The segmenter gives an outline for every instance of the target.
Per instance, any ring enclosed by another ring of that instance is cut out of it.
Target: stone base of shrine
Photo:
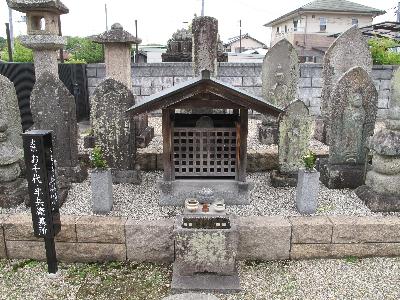
[[[230,205],[244,205],[249,204],[249,182],[241,182],[233,180],[203,179],[189,179],[185,180],[166,181],[160,181],[159,184],[161,191],[161,196],[159,204],[164,206],[171,205],[177,206],[178,205],[183,206],[187,198],[195,198],[201,203],[211,203],[217,200],[224,200],[225,204]]]
[[[281,173],[277,170],[273,170],[270,175],[271,183],[272,187],[296,187],[297,185],[297,181],[298,175],[297,173],[293,174],[283,174]]]
[[[376,192],[371,188],[365,185],[356,189],[355,192],[360,199],[363,200],[370,210],[376,212],[400,212],[400,197],[397,196],[380,194]]]
[[[320,180],[327,188],[332,189],[342,189],[347,188],[354,189],[360,186],[364,185],[365,179],[365,174],[366,170],[365,165],[333,165],[328,163],[327,159],[325,159],[320,161],[319,166],[319,170],[321,174]]]

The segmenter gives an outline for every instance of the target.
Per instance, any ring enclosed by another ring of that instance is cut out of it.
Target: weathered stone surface
[[[367,43],[365,38],[357,27],[358,26],[354,26],[343,33],[335,40],[327,51],[324,57],[323,68],[323,84],[321,104],[321,112],[326,128],[326,132],[329,132],[330,121],[334,121],[331,115],[331,105],[336,97],[333,94],[333,90],[336,84],[343,75],[345,73],[352,68],[357,66],[363,69],[369,74],[372,72],[372,59],[368,44]],[[332,108],[333,112],[336,108]]]
[[[365,185],[357,188],[355,192],[360,199],[363,200],[370,210],[376,212],[391,212],[400,211],[400,197],[390,195],[380,194],[374,191],[371,187]]]
[[[224,229],[188,228],[183,228],[184,219],[192,216],[185,215],[177,217],[174,233],[174,246],[175,252],[174,271],[183,276],[191,276],[197,273],[215,273],[219,275],[232,275],[236,274],[236,259],[238,243],[238,233],[236,224],[234,218],[226,217],[227,221],[230,225],[230,228]]]
[[[303,166],[303,162],[302,158],[308,151],[312,133],[312,125],[313,121],[309,114],[308,109],[302,101],[298,100],[291,103],[279,117],[279,142],[278,146],[279,160],[279,171],[284,174],[292,174],[298,172],[299,168]]]
[[[91,40],[97,43],[105,44],[110,43],[118,43],[135,44],[139,44],[141,43],[141,39],[137,38],[128,32],[124,30],[123,29],[122,25],[118,23],[116,23],[112,25],[110,30],[103,33],[99,35],[91,37]]]
[[[294,260],[322,258],[345,258],[350,256],[359,257],[385,257],[400,256],[400,243],[367,243],[365,244],[293,244],[291,249],[290,258]]]
[[[6,218],[8,218],[8,215],[1,215],[0,213],[0,260],[1,258],[5,258],[7,257],[6,254],[5,240],[3,227],[3,223]]]
[[[191,293],[187,293],[183,294],[178,294],[169,296],[162,299],[163,300],[218,300],[218,298],[212,295],[199,294]]]
[[[93,262],[116,261],[126,261],[126,244],[119,244],[87,243],[66,243],[60,242],[56,244],[56,249],[57,257],[60,261],[71,262]]]
[[[400,217],[366,217],[330,216],[329,218],[333,225],[332,243],[380,243],[378,242],[387,243],[400,243]]]
[[[296,207],[298,211],[302,214],[313,214],[316,212],[319,189],[319,181],[320,173],[315,170],[310,171],[303,169],[299,169],[298,173],[298,177],[296,191]]]
[[[365,164],[367,153],[367,148],[366,146],[367,138],[373,134],[377,110],[377,92],[373,82],[366,71],[360,67],[355,67],[346,72],[335,86],[332,93],[330,119],[330,149],[329,162],[332,164]]]
[[[258,125],[258,138],[261,144],[270,145],[278,144],[279,133],[277,120],[276,122],[276,119],[275,122],[271,122],[271,124],[262,124]]]
[[[111,243],[117,244],[120,243],[125,243],[125,225],[127,218],[125,217],[112,217],[90,216],[82,216],[77,220],[76,225],[77,236],[78,242],[83,242],[90,243],[88,242]]]
[[[274,217],[243,217],[238,219],[239,235],[239,240],[238,259],[243,260],[269,260],[288,259],[289,255],[291,235],[291,225],[287,219],[283,217],[278,216]]]
[[[363,185],[365,180],[366,166],[359,164],[360,165],[352,164],[349,165],[345,164],[337,164],[333,165],[328,163],[328,159],[322,158],[319,164],[320,176],[320,180],[324,185],[330,189],[342,189],[347,188],[354,189],[358,187]]]
[[[126,236],[127,258],[132,261],[139,262],[147,261],[158,262],[169,262],[173,261],[173,235],[174,219],[164,219],[145,222],[128,218],[125,227]]]
[[[288,40],[284,39],[277,43],[269,50],[264,59],[262,69],[262,92],[263,98],[275,105],[283,108],[289,105],[294,100],[295,100],[300,73],[297,53],[292,44]]]
[[[112,210],[113,204],[113,191],[111,171],[110,169],[104,170],[94,169],[91,173],[91,183],[92,199],[91,197],[92,203],[92,209],[93,213],[98,214],[108,214]]]
[[[56,248],[57,258],[59,261],[72,262],[81,262],[124,261],[126,260],[126,248],[124,244],[111,244],[89,243],[72,243],[56,242]],[[6,241],[7,253],[9,259],[34,259],[43,261],[46,260],[45,246],[42,240],[38,241]]]
[[[8,127],[8,137],[12,144],[16,147],[22,149],[22,139],[20,135],[22,132],[21,118],[19,109],[17,95],[13,83],[7,78],[1,75],[0,76],[0,91],[1,89],[0,98],[0,120],[5,121]],[[24,154],[20,153],[22,159],[23,155]]]
[[[192,22],[193,48],[193,64],[194,72],[195,76],[200,76],[202,70],[206,69],[210,71],[212,75],[211,76],[217,77],[217,66],[218,38],[218,20],[212,17],[205,16],[203,17],[195,17]]]
[[[64,14],[69,12],[68,8],[59,0],[7,0],[7,3],[9,7],[13,9],[21,12],[38,11],[49,11],[60,14]]]
[[[79,217],[74,215],[66,215],[62,214],[60,215],[61,225],[61,231],[56,235],[55,240],[58,242],[76,242],[77,240],[76,227],[76,221],[77,221]]]
[[[58,77],[48,72],[44,72],[41,76],[37,78],[31,96],[31,110],[34,123],[33,128],[38,129],[53,130],[53,141],[54,153],[58,168],[69,168],[78,166],[77,126],[75,100]]]
[[[292,244],[316,244],[331,243],[333,226],[331,222],[328,217],[319,216],[315,217],[288,217],[292,225]]]
[[[133,93],[124,85],[113,78],[108,78],[101,83],[96,89],[91,98],[91,127],[97,143],[102,149],[105,158],[109,167],[121,170],[126,170],[133,169],[135,158],[135,129],[133,117],[127,116],[126,110],[135,104]]]

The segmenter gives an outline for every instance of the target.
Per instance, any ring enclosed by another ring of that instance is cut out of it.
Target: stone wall
[[[400,217],[319,216],[315,217],[252,216],[252,217],[238,217],[239,239],[238,259],[243,260],[265,260],[331,258],[387,256],[400,256]],[[156,262],[171,262],[173,258],[173,235],[174,219],[164,219],[152,221],[146,221],[123,217],[81,216],[61,216],[62,230],[56,238],[56,248],[58,260],[67,262],[118,261],[129,260],[139,262],[145,261]],[[31,216],[27,214],[0,215],[0,258],[45,260],[44,240],[33,237]]]
[[[135,64],[132,69],[133,83],[133,92],[137,95],[139,100],[146,96],[150,95],[189,79],[193,77],[192,68],[191,63],[155,63],[153,64]],[[261,73],[262,63],[219,63],[218,74],[220,80],[243,89],[256,95],[261,97]],[[301,75],[298,90],[298,96],[309,108],[312,115],[320,115],[320,100],[322,88],[322,64],[302,64],[300,69]],[[381,118],[386,116],[390,95],[391,80],[393,73],[394,66],[374,66],[372,76],[377,89],[379,93],[378,116]],[[87,64],[88,87],[90,95],[94,89],[105,76],[105,68],[104,64]]]

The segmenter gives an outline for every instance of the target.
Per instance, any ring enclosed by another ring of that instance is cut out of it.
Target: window
[[[296,20],[293,20],[294,30],[296,33],[298,26],[298,22],[300,21]]]
[[[320,30],[321,32],[325,32],[327,28],[327,19],[324,17],[320,17]]]
[[[279,29],[280,29],[278,25],[277,29],[277,33],[279,33]]]
[[[357,25],[358,27],[358,19],[356,18],[352,18],[352,25]]]
[[[286,29],[288,29],[286,24],[285,26],[285,32],[286,34],[288,30]]]

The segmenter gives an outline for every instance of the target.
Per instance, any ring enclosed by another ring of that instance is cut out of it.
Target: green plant
[[[93,42],[87,38],[77,37],[67,37],[67,44],[65,49],[69,52],[71,56],[68,61],[71,61],[81,63],[98,63],[104,61],[102,45],[97,43]]]
[[[14,41],[13,61],[16,62],[33,62],[33,54],[32,50],[27,48],[22,45],[18,38],[17,37]],[[8,50],[8,46],[5,46],[2,52],[1,53],[1,58],[5,61],[9,61]]]
[[[310,150],[309,149],[306,155],[302,157],[306,170],[310,171],[313,170],[316,164],[316,160],[317,158],[315,153]]]
[[[101,169],[103,170],[107,168],[108,166],[106,161],[103,157],[103,153],[102,152],[101,147],[97,146],[92,150],[92,152],[90,156],[90,162],[92,167],[97,169]]]
[[[359,260],[359,258],[354,256],[347,256],[346,258],[345,256],[345,260],[347,263],[351,263],[353,264],[358,262]]]
[[[391,51],[392,48],[400,46],[400,43],[394,40],[387,38],[378,38],[374,37],[376,38],[371,38],[368,42],[373,60],[373,64],[384,65],[396,65],[400,64],[400,53],[398,53]]]

